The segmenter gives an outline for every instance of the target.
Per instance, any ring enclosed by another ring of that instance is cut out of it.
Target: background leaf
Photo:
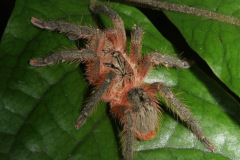
[[[31,25],[30,20],[32,16],[45,19],[58,19],[68,21],[82,25],[95,26],[94,21],[88,9],[89,1],[85,0],[65,0],[61,1],[47,0],[17,0],[14,10],[2,38],[0,46],[0,127],[0,159],[103,159],[121,159],[121,148],[118,124],[109,114],[109,109],[105,103],[100,103],[97,110],[89,117],[87,123],[80,130],[75,130],[74,125],[76,119],[86,98],[91,94],[91,89],[84,77],[84,65],[79,67],[75,64],[58,64],[53,66],[40,68],[29,66],[29,60],[34,57],[43,56],[53,51],[69,48],[76,48],[77,43],[58,33],[41,30]],[[161,129],[153,140],[140,142],[136,141],[135,148],[136,152],[135,159],[233,159],[239,159],[240,155],[239,129],[239,115],[240,107],[238,101],[214,80],[207,76],[206,71],[196,64],[187,70],[179,70],[161,67],[155,68],[146,79],[147,82],[161,81],[172,87],[175,93],[182,93],[177,96],[188,106],[201,125],[206,135],[216,145],[216,151],[212,153],[199,142],[191,132],[166,110],[163,114],[164,118],[161,124]],[[141,12],[133,7],[115,3],[107,3],[117,11],[124,20],[126,29],[128,34],[134,24],[139,24],[146,29],[143,41],[143,55],[156,50],[170,54],[179,54],[175,47],[162,36],[159,32]],[[111,22],[104,15],[99,18],[104,26],[111,26]],[[205,59],[210,59],[207,54]],[[214,22],[216,26],[221,24]]]
[[[203,18],[185,14],[177,13],[166,11],[167,16],[176,26],[184,37],[187,42],[191,48],[199,54],[207,63],[218,78],[222,81],[236,94],[240,97],[240,87],[239,83],[240,77],[240,67],[239,63],[240,59],[240,51],[239,47],[240,41],[239,27],[233,25],[210,20]],[[180,2],[177,0],[165,0],[163,1],[186,5],[210,11],[216,12],[222,14],[229,15],[240,19],[240,14],[239,10],[240,6],[240,2],[237,0],[224,0],[220,2],[215,0],[202,0],[197,2],[193,0],[183,0]]]

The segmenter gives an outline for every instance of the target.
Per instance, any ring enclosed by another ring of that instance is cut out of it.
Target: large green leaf
[[[236,94],[240,97],[240,67],[239,63],[240,59],[240,51],[239,47],[240,41],[240,33],[239,35],[240,27],[236,26],[230,24],[222,23],[205,18],[184,14],[173,12],[166,11],[165,13],[168,17],[177,27],[184,37],[187,42],[193,50],[197,52],[207,63],[211,68],[214,73]],[[212,0],[201,0],[197,2],[194,0],[163,0],[169,2],[176,3],[210,11],[216,12],[222,14],[229,15],[240,19],[240,14],[239,10],[240,6],[240,2],[237,0],[224,0],[220,1]]]
[[[88,8],[89,0],[64,0],[60,1],[48,0],[17,0],[15,7],[0,44],[0,111],[0,159],[121,159],[121,139],[118,124],[110,115],[106,103],[100,103],[97,110],[89,117],[87,122],[80,130],[75,130],[74,125],[85,99],[91,94],[91,89],[84,78],[84,69],[74,64],[58,64],[53,66],[40,68],[33,67],[28,64],[31,58],[45,55],[53,51],[68,48],[74,48],[77,44],[59,33],[41,30],[31,25],[30,20],[32,16],[47,19],[59,19],[83,25],[93,26],[94,22]],[[211,152],[203,146],[187,128],[165,109],[160,129],[153,140],[135,143],[135,159],[240,159],[239,125],[240,121],[239,117],[240,109],[239,103],[215,81],[208,77],[197,65],[193,65],[189,70],[181,70],[159,67],[152,71],[146,81],[150,82],[161,81],[172,87],[174,91],[185,104],[189,106],[194,115],[201,125],[206,135],[216,145],[216,151]],[[176,54],[174,47],[165,39],[161,35],[144,15],[135,8],[120,4],[109,3],[120,15],[124,21],[128,32],[134,24],[139,24],[145,28],[145,33],[143,41],[143,54],[156,50],[171,54]],[[111,27],[110,21],[105,16],[101,16],[102,23]]]

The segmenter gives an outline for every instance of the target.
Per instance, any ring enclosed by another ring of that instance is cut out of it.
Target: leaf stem
[[[157,10],[164,10],[178,12],[193,15],[203,17],[208,19],[215,20],[221,22],[232,24],[238,26],[240,26],[240,19],[227,15],[225,15],[217,13],[210,11],[200,9],[191,7],[186,5],[182,5],[173,3],[159,1],[153,0],[119,0],[128,3],[133,3],[133,4],[141,7],[154,9]]]

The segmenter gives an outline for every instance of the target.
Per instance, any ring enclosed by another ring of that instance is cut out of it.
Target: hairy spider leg
[[[124,112],[124,116],[123,121],[124,119],[123,126],[122,136],[123,144],[123,155],[125,159],[126,160],[131,160],[133,157],[133,146],[134,138],[134,134],[133,129],[134,131],[133,121],[133,117],[132,112],[130,108],[123,106],[119,106],[125,110]]]
[[[90,84],[96,85],[96,83],[98,83],[100,75],[104,73],[101,72],[105,70],[101,68],[104,66],[102,66],[100,61],[102,54],[103,47],[105,43],[105,35],[103,34],[99,34],[95,37],[92,37],[87,46],[88,48],[92,50],[96,53],[98,58],[96,58],[91,62],[93,63],[88,63],[86,64],[87,68],[87,72],[86,73],[88,81],[89,79]]]
[[[57,21],[46,21],[35,18],[31,19],[32,24],[42,29],[45,29],[53,31],[55,30],[65,34],[70,37],[77,38],[75,39],[84,38],[91,38],[91,42],[89,45],[89,49],[75,50],[68,50],[56,52],[47,56],[43,58],[35,58],[30,60],[30,64],[34,66],[42,66],[51,65],[56,63],[60,61],[72,61],[85,62],[92,61],[92,63],[87,63],[88,70],[90,70],[92,74],[88,74],[88,78],[91,83],[94,83],[99,76],[99,70],[100,62],[97,54],[101,52],[102,48],[104,44],[104,38],[103,34],[100,30],[91,28],[92,27],[81,26],[75,25],[67,22]],[[102,84],[96,89],[95,93],[89,100],[85,105],[83,110],[77,120],[75,127],[78,128],[82,126],[85,123],[88,116],[96,104],[100,99],[110,85],[115,76],[115,73],[111,71],[106,77]]]
[[[81,49],[83,50],[68,50],[55,52],[46,56],[42,58],[34,58],[30,60],[30,65],[35,66],[43,66],[52,65],[61,61],[62,62],[68,61],[71,62],[76,61],[81,62],[85,62],[90,61],[97,58],[96,55],[96,53],[90,50],[86,49]]]
[[[98,54],[93,56],[91,55],[91,59],[92,63],[88,63],[87,66],[88,70],[92,72],[91,73],[87,73],[87,76],[90,83],[93,84],[97,81],[100,73],[100,61],[97,57],[102,50],[102,46],[104,45],[104,38],[105,38],[104,34],[101,30],[92,28],[87,26],[83,26],[72,24],[68,22],[58,21],[46,21],[32,17],[31,21],[33,25],[42,29],[44,29],[52,31],[58,31],[61,33],[63,33],[69,37],[76,39],[87,38],[87,39],[92,42],[88,44],[88,48]],[[79,60],[77,57],[77,51],[62,51],[59,54],[57,53],[52,54],[56,57],[59,55],[58,57],[63,60],[67,60],[71,61],[72,60],[74,61]],[[62,53],[67,59],[61,58]],[[68,52],[69,52],[68,58],[67,56]],[[73,58],[76,57],[76,60]],[[76,56],[72,56],[75,54]]]
[[[87,103],[85,104],[83,109],[76,122],[75,127],[75,128],[79,129],[78,128],[85,124],[87,118],[93,109],[96,105],[101,99],[103,95],[107,90],[111,84],[111,83],[116,75],[115,72],[111,71],[110,71],[101,85],[95,90],[93,95],[89,98]]]
[[[172,112],[177,114],[178,117],[189,126],[192,131],[203,143],[206,147],[213,151],[214,147],[212,143],[207,139],[205,137],[202,131],[198,125],[196,121],[189,110],[181,103],[167,86],[160,82],[156,82],[145,87],[149,89],[146,90],[152,90],[147,92],[149,92],[149,93],[153,92],[157,93],[159,91],[160,93],[166,101],[169,107]],[[140,77],[145,77],[148,72],[149,69],[154,65],[163,65],[167,67],[173,67],[181,69],[189,68],[191,66],[190,65],[187,61],[178,59],[178,58],[168,55],[164,55],[160,53],[151,53],[146,56],[145,56],[140,64],[141,67],[140,67],[139,71]]]
[[[163,54],[154,52],[147,55],[142,59],[139,65],[140,65],[138,73],[139,73],[139,77],[143,78],[141,79],[143,80],[146,76],[150,68],[155,65],[163,65],[167,67],[174,67],[180,69],[185,69],[190,67],[190,65],[187,61],[179,59],[170,55]]]
[[[140,27],[135,25],[133,28],[133,31],[131,33],[131,41],[130,56],[130,60],[137,68],[139,60],[141,52],[141,47],[142,49],[141,43],[143,35],[143,28]]]
[[[68,22],[60,21],[47,21],[43,20],[33,17],[31,19],[31,23],[35,26],[39,28],[48,30],[53,31],[58,31],[65,34],[69,37],[76,39],[84,38],[95,37],[99,34],[101,34],[101,32],[99,29],[95,29],[87,26],[82,26],[74,24]]]
[[[53,31],[58,31],[65,34],[70,37],[76,38],[77,39],[84,38],[101,37],[99,36],[103,34],[99,29],[94,29],[90,27],[85,26],[81,26],[69,23],[70,22],[56,21],[46,21],[32,17],[31,20],[32,24],[37,27],[48,30]],[[69,50],[56,52],[43,58],[37,58],[30,60],[30,64],[34,66],[41,66],[50,65],[56,63],[60,61],[84,61],[93,60],[98,61],[96,54],[97,49],[96,49],[92,51],[87,49],[83,49],[79,51],[73,50]],[[93,52],[95,51],[96,53]]]
[[[114,26],[114,30],[112,30],[112,31],[116,37],[112,36],[110,37],[112,41],[116,51],[120,51],[123,54],[127,53],[126,52],[126,34],[123,22],[121,18],[118,14],[117,12],[110,8],[104,5],[100,5],[96,6],[93,2],[91,5],[90,3],[90,9],[92,12],[97,14],[102,13],[106,14],[112,21]]]
[[[150,92],[160,93],[162,97],[166,100],[167,105],[166,106],[182,120],[192,131],[196,136],[196,137],[200,139],[205,146],[211,150],[214,151],[215,147],[214,146],[204,135],[204,134],[201,129],[197,123],[197,122],[189,110],[187,109],[185,105],[181,103],[179,99],[178,100],[172,91],[171,91],[169,87],[160,82],[156,82],[147,86],[148,90],[152,91]]]

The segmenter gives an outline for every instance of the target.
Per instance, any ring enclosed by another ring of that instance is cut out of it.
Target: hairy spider
[[[105,13],[112,21],[115,27],[102,30],[86,26],[75,25],[67,22],[57,21],[45,21],[33,17],[31,21],[33,25],[43,29],[54,31],[56,30],[67,35],[69,37],[77,39],[83,38],[89,40],[85,49],[77,50],[66,50],[53,53],[43,58],[34,58],[29,61],[32,66],[45,66],[54,64],[60,61],[76,61],[79,63],[84,62],[87,67],[87,78],[90,83],[95,86],[95,90],[93,96],[88,100],[76,122],[75,126],[77,129],[85,124],[87,118],[98,101],[102,100],[110,103],[111,111],[114,117],[117,117],[123,126],[122,136],[124,141],[123,146],[123,155],[126,160],[133,159],[133,143],[134,139],[147,140],[154,138],[156,128],[158,125],[160,112],[160,108],[157,101],[156,94],[160,93],[172,110],[192,131],[203,143],[209,149],[214,150],[214,147],[210,141],[206,139],[202,131],[189,110],[180,102],[169,88],[164,84],[160,82],[149,84],[143,82],[150,68],[155,65],[163,65],[167,67],[173,67],[181,69],[189,68],[190,66],[188,62],[168,55],[164,55],[160,53],[151,53],[143,57],[140,56],[141,48],[141,42],[143,34],[143,29],[138,26],[134,26],[131,35],[131,42],[130,55],[128,56],[126,52],[126,34],[122,19],[114,10],[104,5],[98,5],[90,4],[90,10],[94,13]]]

